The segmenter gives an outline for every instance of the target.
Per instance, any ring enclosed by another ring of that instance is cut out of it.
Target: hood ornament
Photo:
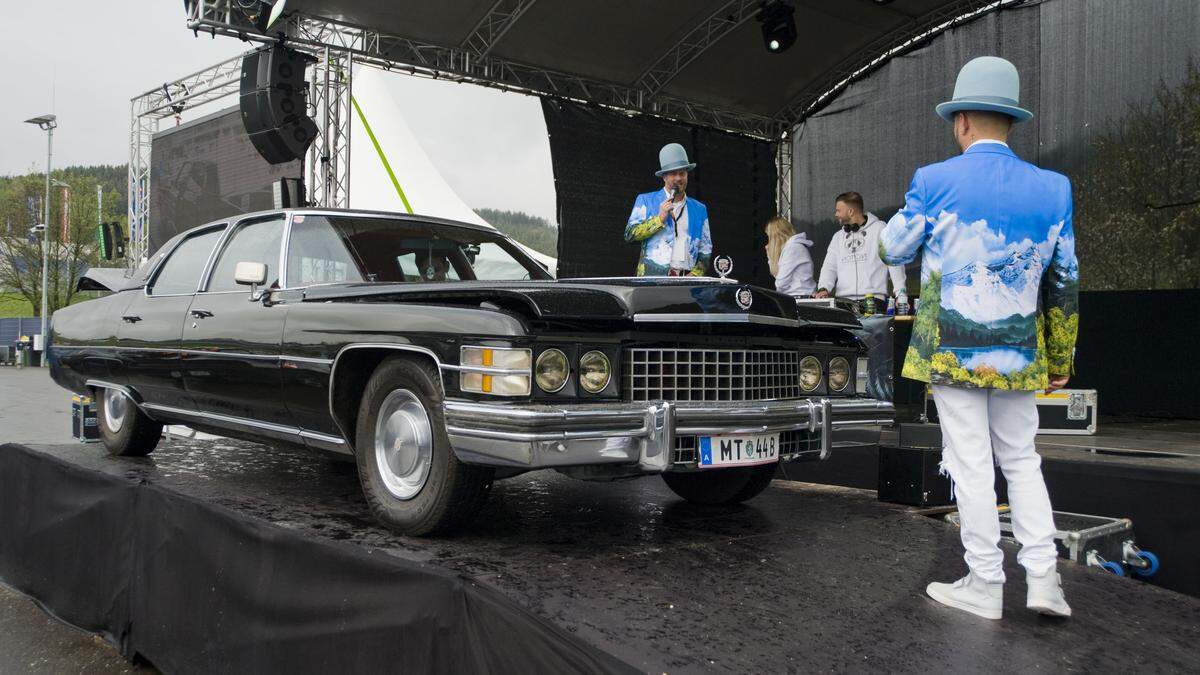
[[[722,279],[726,278],[733,270],[733,261],[731,257],[727,255],[719,255],[714,260],[714,269]]]
[[[753,294],[748,286],[743,286],[738,288],[735,294],[735,300],[737,305],[744,310],[748,310],[752,306],[753,300]]]

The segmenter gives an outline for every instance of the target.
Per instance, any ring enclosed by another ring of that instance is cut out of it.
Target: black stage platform
[[[1095,436],[1038,435],[1037,444],[1052,502],[1055,510],[1132,519],[1138,545],[1157,554],[1164,566],[1148,583],[1200,597],[1200,420],[1102,419]],[[878,448],[857,448],[834,453],[829,461],[797,464],[788,472],[792,479],[875,490],[878,483]],[[940,431],[934,428],[933,435],[940,439]]]
[[[1200,600],[1065,563],[1061,572],[1076,618],[1057,622],[1024,610],[1024,579],[1009,550],[1004,621],[991,622],[939,606],[922,595],[926,582],[951,579],[963,571],[957,532],[939,521],[875,501],[872,492],[779,481],[748,505],[732,510],[697,509],[676,499],[657,478],[586,484],[545,472],[497,483],[476,527],[452,539],[423,540],[397,537],[371,523],[351,468],[309,455],[245,443],[170,440],[142,461],[108,458],[99,446],[0,447],[0,576],[67,621],[110,636],[129,655],[140,653],[166,672],[258,671],[358,671],[547,672],[640,670],[650,672],[804,672],[817,670],[913,672],[1078,671],[1193,671],[1200,669]]]

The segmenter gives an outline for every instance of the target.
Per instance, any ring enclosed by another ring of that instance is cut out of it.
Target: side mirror
[[[265,284],[267,275],[267,268],[266,264],[257,262],[238,262],[235,268],[235,280],[238,285],[250,285],[250,300],[253,301],[259,299],[260,295],[257,289],[258,286]]]
[[[254,286],[266,283],[267,269],[267,264],[255,262],[238,262],[235,268],[235,280],[237,284]]]

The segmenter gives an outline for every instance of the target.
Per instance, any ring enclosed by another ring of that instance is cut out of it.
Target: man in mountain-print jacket
[[[902,375],[931,383],[943,433],[943,470],[949,474],[960,513],[968,575],[953,584],[931,583],[926,592],[938,602],[991,619],[1001,619],[1004,574],[994,482],[993,457],[1002,469],[1008,485],[1015,535],[1023,546],[1017,558],[1027,571],[1027,606],[1046,615],[1070,616],[1057,573],[1052,510],[1034,444],[1038,421],[1034,391],[1062,388],[1071,374],[1078,319],[1078,266],[1075,254],[1070,181],[1019,159],[1005,143],[1012,124],[1030,119],[1033,114],[1018,105],[1019,77],[1013,64],[996,57],[980,57],[964,65],[957,79],[953,100],[937,105],[937,113],[952,124],[962,155],[916,170],[903,209],[888,222],[880,236],[879,255],[887,265],[904,264],[922,254],[921,301]]]

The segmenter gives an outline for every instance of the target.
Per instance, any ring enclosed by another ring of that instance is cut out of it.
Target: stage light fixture
[[[772,0],[763,3],[756,19],[760,22],[764,45],[769,53],[780,53],[785,51],[793,45],[797,37],[797,32],[794,17],[794,7],[781,0]]]

